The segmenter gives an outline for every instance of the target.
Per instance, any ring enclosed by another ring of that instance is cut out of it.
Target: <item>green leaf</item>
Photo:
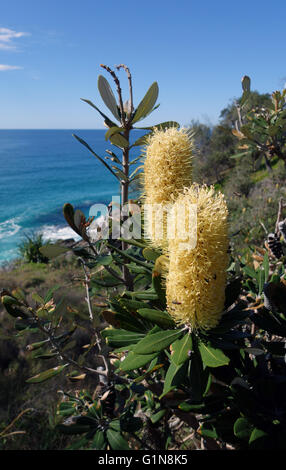
[[[246,151],[235,154],[229,157],[232,159],[237,159],[242,157],[246,155],[247,155],[248,152],[247,151],[245,152]]]
[[[157,100],[158,96],[159,90],[157,82],[154,82],[149,89],[141,102],[136,110],[132,123],[133,124],[141,120],[149,114],[152,110]]]
[[[163,312],[163,311],[145,308],[139,308],[138,312],[140,316],[163,328],[169,328],[173,326],[175,326],[175,324],[173,320],[168,313],[169,312]]]
[[[242,82],[242,88],[244,93],[250,91],[250,87],[251,81],[249,76],[245,75],[244,77],[243,75]]]
[[[114,126],[110,128],[109,128],[105,134],[105,139],[106,141],[113,135],[117,133],[119,133],[123,131],[122,127]],[[117,161],[117,163],[121,163],[120,160],[117,159],[117,157],[116,156]]]
[[[40,373],[26,380],[26,383],[40,383],[45,381],[59,374],[63,371],[64,368],[68,366],[68,364],[63,364],[65,365],[55,367]]]
[[[146,145],[146,137],[151,134],[149,133],[146,134],[137,139],[131,146],[132,147]]]
[[[171,362],[167,371],[165,378],[163,392],[160,397],[160,399],[170,391],[175,388],[183,382],[183,379],[185,375],[186,369],[185,364],[183,364],[177,365],[172,362]]]
[[[130,315],[130,313],[125,310],[122,311],[117,309],[115,312],[111,310],[103,310],[101,314],[106,321],[114,327],[133,332],[137,332],[141,333],[144,328],[141,322],[134,315]]]
[[[159,360],[159,356],[156,356],[151,362],[146,372],[142,375],[138,377],[137,376],[134,380],[135,383],[139,383],[143,381],[144,379],[148,377],[156,371],[160,369],[165,365],[163,364],[157,364],[158,360]],[[144,355],[145,357],[147,356],[145,355]]]
[[[180,124],[178,122],[174,121],[166,121],[153,126],[136,128],[138,129],[154,131],[156,129],[162,130],[173,127],[179,128],[180,126]]]
[[[190,368],[190,381],[191,397],[192,401],[196,402],[200,402],[205,394],[208,387],[209,381],[209,369],[203,369],[203,365],[201,357],[196,349],[191,357]]]
[[[117,133],[118,134],[115,134],[111,135],[109,139],[112,144],[120,148],[127,148],[129,147],[129,143],[127,139],[122,135]]]
[[[209,344],[205,344],[204,342],[200,341],[199,342],[198,346],[204,366],[213,367],[218,367],[223,366],[229,364],[230,359],[219,349],[211,347]]]
[[[74,222],[74,216],[75,214],[74,209],[72,205],[68,203],[65,203],[63,207],[63,213],[65,218],[67,222],[70,226],[77,234],[81,235],[79,231]]]
[[[250,347],[245,348],[243,350],[249,354],[251,354],[255,356],[257,356],[265,354],[265,351],[262,349]]]
[[[139,165],[130,175],[130,180],[134,180],[134,179],[136,175],[136,179],[138,176],[139,178],[142,173],[137,174],[139,173],[137,172],[140,172],[144,167],[143,165]]]
[[[132,370],[143,367],[145,365],[150,362],[156,357],[158,356],[158,352],[151,354],[146,354],[142,355],[136,354],[132,351],[130,351],[127,356],[120,364],[120,369],[124,371]]]
[[[166,296],[165,277],[161,273],[156,270],[156,264],[154,270],[153,268],[152,277],[152,285],[154,289],[157,294],[160,301],[163,309],[166,309]],[[160,257],[158,259],[162,257],[160,255]]]
[[[1,296],[1,301],[5,307],[10,306],[21,306],[22,304],[17,298],[11,295],[6,291]]]
[[[34,351],[42,347],[43,346],[44,346],[50,341],[48,340],[44,340],[39,342],[38,342],[27,345],[26,349],[29,351]]]
[[[204,404],[191,404],[184,402],[183,402],[178,405],[178,407],[179,409],[185,412],[189,412],[191,411],[196,412],[204,407]]]
[[[135,181],[141,178],[142,176],[142,172],[141,172],[137,174],[133,177],[132,178],[131,180],[130,178],[130,183]]]
[[[15,318],[21,317],[22,318],[27,319],[28,316],[26,312],[21,309],[21,303],[14,297],[8,295],[4,295],[1,297],[1,301],[7,312],[8,313]]]
[[[98,87],[101,97],[105,104],[112,113],[117,120],[120,121],[120,118],[117,106],[117,103],[111,88],[106,78],[101,75],[99,75],[98,80]]]
[[[80,425],[74,424],[68,425],[60,424],[56,426],[56,428],[57,430],[64,434],[69,435],[83,434],[88,432],[89,430],[90,432],[90,426],[86,425]]]
[[[182,338],[174,342],[171,347],[172,349],[171,361],[178,366],[184,363],[189,357],[189,352],[192,351],[192,338],[190,334],[188,333]]]
[[[251,432],[253,427],[246,418],[243,418],[241,417],[237,419],[234,424],[234,435],[240,439],[247,440],[249,440]]]
[[[113,263],[113,259],[111,255],[104,255],[102,256],[98,256],[96,259],[96,263],[103,266],[108,266]]]
[[[216,428],[210,423],[203,423],[201,426],[200,431],[201,435],[205,437],[209,437],[215,439],[216,439],[219,437],[217,433]]]
[[[154,425],[155,424],[161,420],[163,416],[165,416],[167,410],[165,409],[163,409],[154,414],[150,416],[151,421]]]
[[[101,162],[118,180],[118,176],[116,174],[104,160],[105,159],[103,159],[95,153],[92,149],[84,140],[77,136],[78,135],[73,134],[74,137],[83,145]]]
[[[142,253],[145,259],[149,261],[156,261],[156,260],[161,254],[161,253],[151,248],[147,247],[142,250]]]
[[[265,281],[265,273],[261,268],[258,275],[259,292],[259,295],[261,295]]]
[[[56,353],[45,353],[47,354],[42,354],[36,355],[35,354],[34,359],[43,359],[45,360],[50,359],[59,355]]]
[[[121,238],[118,240],[123,241],[129,244],[130,245],[131,245],[141,248],[145,248],[146,246],[146,242],[145,244],[143,240],[141,241],[140,241],[133,239],[126,239],[121,237]]]
[[[123,251],[113,245],[109,243],[107,243],[107,246],[125,258],[141,266],[152,269],[153,267],[153,265],[149,263],[144,262],[132,256],[125,252],[127,251]],[[128,243],[128,240],[127,241]]]
[[[158,299],[158,295],[153,291],[137,292],[133,292],[125,291],[125,295],[129,296],[133,299],[144,300],[156,300]]]
[[[38,294],[37,293],[33,293],[32,295],[32,299],[38,304],[40,305],[44,305],[45,303],[44,299]]]
[[[247,276],[250,276],[248,277],[253,278],[257,280],[257,276],[258,274],[251,266],[245,265],[243,268],[243,270]]]
[[[267,282],[269,275],[269,259],[267,251],[264,256],[263,263],[265,278],[265,282]]]
[[[109,156],[104,158],[108,158],[113,162],[114,162],[120,165],[122,164],[120,160],[115,153],[107,149],[106,150],[106,154],[107,152]]]
[[[269,435],[262,430],[257,428],[254,428],[250,436],[249,440],[249,444],[253,444],[254,442],[258,440],[265,441],[265,438]]]
[[[119,304],[128,309],[128,311],[132,312],[136,312],[138,309],[145,308],[146,304],[145,302],[128,299],[124,298],[120,298],[119,300]]]
[[[121,180],[125,181],[123,182],[128,182],[128,178],[122,170],[117,167],[113,165],[112,164],[112,168],[116,174],[118,179]]]
[[[161,331],[153,334],[149,334],[138,343],[134,349],[135,354],[149,354],[160,351],[166,348],[174,341],[179,338],[182,334],[182,330],[164,330],[166,331]]]
[[[95,435],[92,443],[92,447],[96,450],[104,450],[106,446],[105,437],[103,432],[99,430],[98,430]]]
[[[137,274],[151,274],[151,272],[149,268],[140,266],[137,266],[133,263],[128,264],[124,263],[128,268],[130,272]]]
[[[142,160],[143,155],[142,154],[140,155],[131,161],[130,161],[129,165],[133,165],[137,163],[138,161]]]
[[[119,432],[115,431],[111,429],[108,429],[106,435],[107,433],[107,438],[112,450],[130,450],[130,449],[127,442],[126,441]]]
[[[140,340],[145,336],[144,334],[132,332],[122,329],[107,328],[101,332],[101,334],[106,341],[109,346],[114,347],[122,347],[137,343]]]
[[[117,280],[112,276],[109,277],[105,277],[104,280],[96,279],[94,276],[91,280],[91,286],[93,286],[93,284],[104,287],[115,287],[123,283],[119,280]]]
[[[119,419],[115,419],[113,420],[109,423],[109,427],[114,430],[117,431],[121,432],[120,431],[120,423]]]
[[[117,125],[109,119],[100,109],[89,100],[81,98],[81,100],[88,104],[99,112],[100,115],[104,118],[105,122],[106,123],[108,127],[112,127]]]
[[[61,245],[53,244],[46,244],[46,245],[41,247],[40,250],[41,253],[46,257],[50,259],[56,258],[57,257],[71,250],[70,249]]]

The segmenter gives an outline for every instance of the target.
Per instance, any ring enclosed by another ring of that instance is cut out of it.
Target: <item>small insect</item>
[[[278,259],[279,259],[283,256],[283,252],[282,245],[280,241],[279,237],[277,233],[270,233],[268,234],[268,238],[267,240],[268,246],[272,254]]]
[[[181,302],[176,301],[172,301],[172,303],[177,305],[181,305]]]

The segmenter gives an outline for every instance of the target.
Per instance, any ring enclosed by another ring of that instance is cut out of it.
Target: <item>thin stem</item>
[[[93,312],[92,310],[89,292],[90,275],[87,271],[85,263],[83,259],[81,257],[80,260],[82,263],[83,268],[85,276],[85,282],[84,282],[86,290],[86,296],[85,300],[86,300],[88,306],[89,316],[91,321],[93,321]]]
[[[133,111],[134,111],[133,100],[133,92],[132,81],[132,77],[130,71],[130,70],[125,64],[121,64],[117,66],[116,67],[118,71],[122,67],[125,71],[127,75],[129,85],[130,103],[130,114],[128,124],[131,124]]]
[[[238,116],[239,124],[239,130],[242,126],[242,122],[241,113],[241,109],[239,105],[237,103],[236,106]]]
[[[281,221],[282,215],[282,211],[284,207],[283,200],[282,196],[279,200],[279,203],[277,217],[275,228],[275,233],[278,233],[279,231],[279,222]]]
[[[87,303],[90,319],[92,322],[94,318],[91,303],[89,292],[90,275],[88,274],[84,260],[81,257],[80,259],[82,263],[85,276],[86,297],[85,299]],[[107,378],[109,378],[110,372],[110,366],[108,361],[106,357],[102,354],[98,354],[98,356],[102,359],[105,368],[106,374],[102,374],[102,375],[106,375]],[[101,341],[99,336],[96,330],[95,331],[95,338],[99,353],[103,352],[102,351]]]
[[[37,326],[48,338],[53,348],[54,348],[61,359],[66,361],[69,364],[74,366],[79,369],[83,370],[83,371],[98,375],[98,376],[103,375],[107,377],[108,375],[106,370],[104,371],[100,371],[81,365],[69,357],[64,353],[61,351],[60,347],[57,343],[52,334],[44,327],[43,327],[39,321],[37,321]],[[36,316],[34,313],[35,318],[38,320]]]
[[[262,227],[264,230],[267,235],[268,233],[268,232],[263,222],[260,220],[259,222]]]
[[[121,116],[121,120],[122,126],[125,126],[126,122],[125,120],[124,107],[122,97],[122,91],[121,89],[119,80],[115,73],[111,68],[106,65],[102,64],[99,65],[108,72],[112,77],[116,85],[119,102],[119,107]]]
[[[9,431],[18,420],[26,413],[30,411],[33,411],[33,408],[29,408],[20,412],[14,420],[0,433],[0,437],[8,437],[5,434]]]

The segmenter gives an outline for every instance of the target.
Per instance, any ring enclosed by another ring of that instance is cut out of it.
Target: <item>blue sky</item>
[[[171,119],[185,126],[193,119],[216,124],[221,109],[241,93],[240,78],[246,74],[252,78],[252,88],[264,93],[283,88],[286,78],[285,18],[286,10],[286,0],[253,0],[234,2],[222,0],[181,0],[178,4],[173,0],[147,0],[143,2],[110,0],[105,1],[91,0],[12,0],[2,3],[0,21],[0,128],[102,128],[102,119],[87,105],[80,101],[81,97],[90,99],[100,106],[101,102],[97,89],[97,78],[99,74],[107,75],[100,67],[101,62],[110,65],[124,63],[129,66],[133,75],[135,102],[139,102],[153,81],[158,81],[160,107],[145,123],[152,124]],[[127,96],[127,85],[124,73],[120,71],[120,77]]]

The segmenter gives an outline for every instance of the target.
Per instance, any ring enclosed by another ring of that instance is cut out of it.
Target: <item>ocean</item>
[[[115,154],[120,155],[120,150],[106,142],[104,138],[105,130],[0,130],[0,265],[19,256],[18,247],[25,235],[40,232],[46,240],[77,238],[75,234],[65,221],[62,211],[63,205],[68,202],[73,204],[75,208],[80,209],[88,216],[90,207],[95,203],[109,204],[113,196],[119,196],[119,182],[95,157],[72,136],[73,132],[86,141],[100,157],[107,156],[106,149],[112,150]],[[131,154],[131,158],[137,157],[140,153],[140,147],[134,147]],[[136,130],[134,139],[140,136]]]

